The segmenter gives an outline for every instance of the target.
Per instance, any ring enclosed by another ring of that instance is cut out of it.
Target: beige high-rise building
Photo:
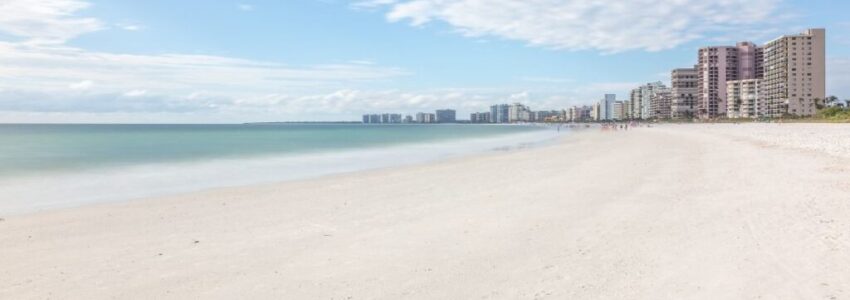
[[[631,111],[630,111],[632,119],[649,119],[653,117],[652,97],[655,93],[655,91],[662,90],[668,88],[661,82],[653,82],[641,86],[631,91],[630,96]],[[669,106],[668,104],[667,110],[669,110]]]
[[[591,119],[594,121],[599,121],[601,120],[600,115],[601,112],[600,103],[597,103],[592,105],[591,115]]]
[[[671,118],[678,119],[693,118],[696,105],[696,100],[698,93],[698,80],[696,67],[692,68],[688,68],[674,69],[671,73]]]
[[[822,99],[826,97],[825,78],[825,29],[809,29],[802,33],[794,35],[786,35],[771,41],[765,45],[764,55],[765,73],[762,85],[762,91],[767,106],[766,115],[770,117],[779,117],[785,114],[800,116],[810,116],[816,113],[815,99]]]
[[[661,87],[653,90],[650,99],[650,113],[649,118],[660,119],[671,119],[671,106],[672,98],[671,89],[666,87]]]
[[[615,101],[612,106],[611,116],[612,120],[618,121],[627,119],[626,118],[625,106],[626,104],[622,101]]]
[[[727,116],[730,118],[757,118],[765,115],[766,109],[764,98],[761,95],[761,84],[762,80],[758,79],[747,79],[727,82],[727,94],[728,98],[727,109]]]
[[[734,46],[718,46],[699,48],[697,69],[698,81],[698,92],[696,112],[699,117],[705,119],[710,118],[725,117],[727,99],[726,90],[727,92],[726,81],[761,78],[763,74],[763,49],[750,42],[741,42]]]

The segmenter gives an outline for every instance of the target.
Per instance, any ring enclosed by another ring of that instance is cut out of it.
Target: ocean
[[[315,177],[330,174],[421,163],[457,156],[529,146],[553,140],[560,133],[551,127],[526,125],[479,125],[457,124],[419,125],[310,124],[175,125],[100,125],[2,124],[0,128],[0,214],[20,213],[94,203],[109,202],[195,191],[208,188],[246,185]]]

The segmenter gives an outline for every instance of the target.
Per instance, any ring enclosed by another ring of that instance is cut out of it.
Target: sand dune
[[[850,297],[850,151],[850,126],[836,125],[767,124],[763,125],[671,125],[616,132],[589,131],[577,133],[554,146],[451,160],[427,165],[381,170],[269,185],[225,189],[119,204],[90,206],[8,217],[0,223],[0,293],[2,299],[39,298],[82,299],[113,298],[175,298],[382,299],[416,298],[433,299],[841,299]]]

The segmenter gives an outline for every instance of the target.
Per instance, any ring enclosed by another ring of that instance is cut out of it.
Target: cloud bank
[[[781,0],[731,0],[715,1],[693,0],[651,0],[609,1],[587,0],[368,0],[355,2],[354,7],[375,9],[383,7],[387,9],[386,18],[392,22],[406,22],[413,26],[424,26],[431,23],[439,22],[447,24],[463,35],[471,37],[494,37],[525,42],[529,45],[562,50],[596,50],[606,52],[617,52],[633,50],[656,51],[673,48],[708,35],[762,25],[776,13]]]

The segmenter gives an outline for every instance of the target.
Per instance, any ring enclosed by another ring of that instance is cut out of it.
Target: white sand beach
[[[192,299],[196,298],[303,299],[845,299],[850,296],[850,125],[787,124],[712,125],[667,125],[616,132],[586,131],[570,135],[557,145],[456,159],[424,165],[402,167],[266,185],[224,189],[116,204],[102,204],[0,218],[0,299]]]

